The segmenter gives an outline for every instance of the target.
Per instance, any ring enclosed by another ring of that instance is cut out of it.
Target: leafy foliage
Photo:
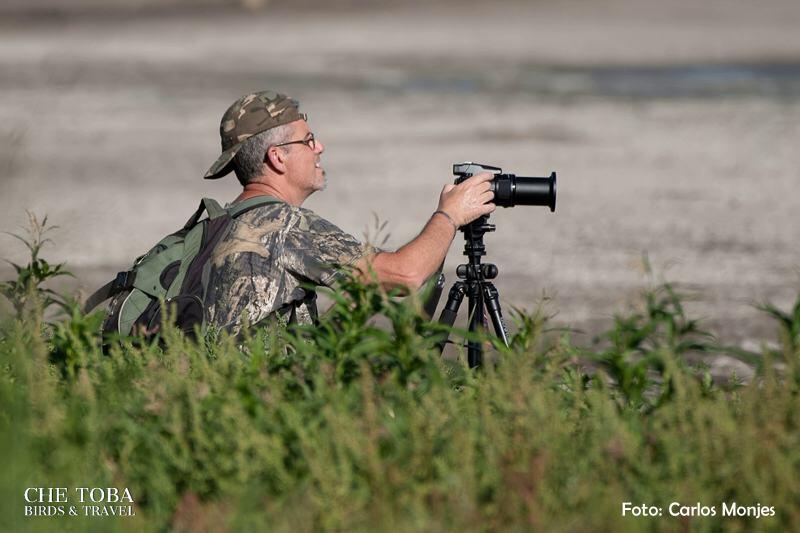
[[[680,357],[690,352],[705,353],[714,351],[713,335],[701,328],[698,321],[687,317],[684,310],[682,295],[668,282],[646,291],[643,298],[645,310],[627,315],[617,315],[614,320],[614,328],[601,336],[610,342],[609,347],[588,355],[599,363],[616,386],[619,398],[628,406],[648,411],[666,401],[673,392],[673,370],[669,365],[685,365]]]
[[[770,363],[754,383],[734,389],[720,388],[684,360],[688,354],[699,357],[719,349],[715,340],[684,312],[683,295],[668,283],[645,292],[640,309],[618,317],[593,350],[573,345],[568,337],[548,330],[546,314],[516,311],[510,347],[496,346],[495,362],[473,371],[460,360],[443,361],[436,348],[445,333],[463,343],[467,332],[446,331],[422,318],[416,300],[397,300],[374,286],[349,280],[330,295],[334,305],[316,327],[249,327],[237,338],[217,332],[196,343],[165,324],[158,344],[123,338],[104,354],[97,315],[83,315],[75,303],[62,298],[68,318],[42,329],[40,302],[53,295],[31,291],[25,305],[32,309],[4,325],[0,352],[0,456],[13,458],[0,482],[0,517],[20,517],[20,495],[26,486],[127,486],[134,495],[136,516],[129,519],[48,519],[47,524],[77,530],[328,530],[648,530],[795,529],[800,522],[800,414],[800,351],[794,335],[797,313],[765,308],[785,332],[781,353],[765,352],[766,362],[779,356],[787,371],[778,373]],[[622,519],[622,501],[668,506],[672,501],[774,506],[775,517]],[[2,529],[17,530],[33,522],[20,520]]]
[[[780,340],[783,347],[782,351],[772,350],[771,355],[785,359],[791,359],[793,355],[800,349],[800,294],[794,304],[791,312],[785,312],[768,302],[766,302],[757,307],[776,320],[779,326]]]
[[[33,298],[45,308],[55,305],[64,306],[66,301],[52,289],[46,288],[42,285],[51,279],[61,276],[73,276],[64,269],[64,264],[51,264],[40,256],[41,248],[52,241],[44,236],[58,226],[48,226],[46,215],[41,221],[32,213],[28,211],[29,224],[26,229],[27,237],[11,233],[5,232],[25,244],[30,253],[30,260],[27,265],[20,265],[9,261],[16,272],[17,279],[0,283],[0,293],[9,300],[17,314],[21,314],[31,302]]]

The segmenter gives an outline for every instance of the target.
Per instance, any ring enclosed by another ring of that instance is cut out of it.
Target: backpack
[[[84,309],[87,313],[108,298],[113,298],[102,328],[105,337],[110,334],[152,336],[160,329],[164,305],[171,306],[173,324],[189,336],[193,336],[198,325],[203,332],[206,328],[204,303],[211,266],[210,259],[214,248],[228,232],[236,217],[250,210],[267,204],[281,202],[273,197],[259,196],[223,208],[213,199],[203,198],[198,208],[181,229],[163,238],[145,254],[136,259],[130,269],[118,273],[116,278],[103,286],[87,299]],[[208,216],[200,220],[205,212]]]

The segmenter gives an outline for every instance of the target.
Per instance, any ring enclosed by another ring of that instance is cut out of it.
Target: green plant
[[[669,283],[664,283],[644,292],[643,310],[615,316],[613,328],[600,337],[609,343],[606,348],[590,353],[589,357],[601,365],[602,370],[610,377],[623,405],[636,409],[650,410],[662,404],[673,392],[672,373],[688,369],[683,357],[689,353],[706,353],[714,350],[713,335],[701,329],[698,321],[687,316],[683,304],[684,296]],[[701,378],[701,383],[708,383],[707,375]]]
[[[52,289],[42,286],[48,281],[60,276],[72,276],[72,274],[64,269],[64,263],[51,264],[40,256],[41,248],[52,241],[44,236],[58,227],[47,224],[47,215],[40,221],[32,212],[27,212],[28,218],[27,237],[12,233],[6,233],[22,242],[30,252],[29,262],[25,265],[21,265],[8,261],[16,271],[17,279],[0,283],[0,293],[8,299],[17,314],[21,313],[34,302],[45,309],[54,305],[65,308],[66,304],[65,299]]]
[[[785,312],[769,302],[765,302],[757,306],[758,309],[764,312],[774,319],[778,323],[779,329],[779,339],[782,347],[782,351],[773,350],[772,355],[786,361],[796,357],[800,352],[800,296],[798,296],[790,312]]]
[[[771,365],[775,363],[789,366],[790,371],[796,376],[796,380],[800,385],[800,294],[795,301],[791,310],[787,312],[782,310],[771,302],[764,302],[755,304],[755,308],[765,313],[777,323],[778,342],[773,345],[766,345],[762,348],[763,353],[753,351],[734,346],[721,346],[720,351],[738,359],[752,366],[758,375],[762,377],[767,369],[767,364]]]
[[[576,346],[564,332],[548,330],[546,314],[515,311],[511,347],[500,346],[481,371],[442,361],[435,347],[445,331],[421,317],[417,301],[396,299],[375,286],[349,279],[329,295],[335,304],[316,327],[247,327],[236,338],[216,331],[196,343],[165,323],[158,344],[121,339],[104,352],[96,333],[99,315],[82,315],[75,302],[65,302],[70,315],[43,332],[41,305],[34,305],[5,326],[0,343],[0,457],[11,458],[0,478],[0,529],[11,530],[40,527],[70,530],[225,530],[238,531],[399,530],[603,530],[644,531],[795,530],[800,524],[800,400],[796,383],[779,372],[766,372],[759,380],[730,391],[717,389],[708,376],[681,361],[690,352],[701,357],[717,347],[685,310],[682,294],[666,283],[645,291],[640,310],[618,316],[599,347]],[[20,497],[27,486],[128,488],[134,496],[136,517],[122,519],[23,518]],[[657,519],[622,517],[619,508],[624,500],[662,506],[665,515]],[[669,517],[673,501],[717,506],[717,517]],[[775,517],[721,516],[721,503],[772,507]]]

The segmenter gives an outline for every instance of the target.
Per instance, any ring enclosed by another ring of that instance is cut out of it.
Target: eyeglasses
[[[313,151],[316,147],[315,137],[313,133],[309,133],[307,137],[303,140],[291,141],[272,145],[276,147],[280,147],[289,145],[294,144],[304,144]]]

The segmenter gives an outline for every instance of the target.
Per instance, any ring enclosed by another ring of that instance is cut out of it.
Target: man
[[[313,193],[325,187],[325,172],[319,160],[325,146],[310,130],[305,115],[299,111],[299,104],[286,96],[268,90],[243,96],[223,114],[220,129],[223,152],[206,174],[205,179],[217,179],[233,171],[244,188],[235,202],[254,202],[258,196],[273,202],[246,211],[237,218],[229,233],[214,250],[205,304],[210,324],[236,333],[245,315],[252,324],[277,313],[291,322],[312,323],[316,315],[315,294],[302,288],[300,284],[331,285],[343,266],[353,266],[365,280],[374,275],[385,288],[401,287],[417,291],[442,263],[458,228],[495,209],[490,185],[491,173],[479,174],[456,186],[447,183],[442,190],[437,209],[426,222],[420,234],[395,252],[379,251],[363,245],[356,239],[301,205]]]

